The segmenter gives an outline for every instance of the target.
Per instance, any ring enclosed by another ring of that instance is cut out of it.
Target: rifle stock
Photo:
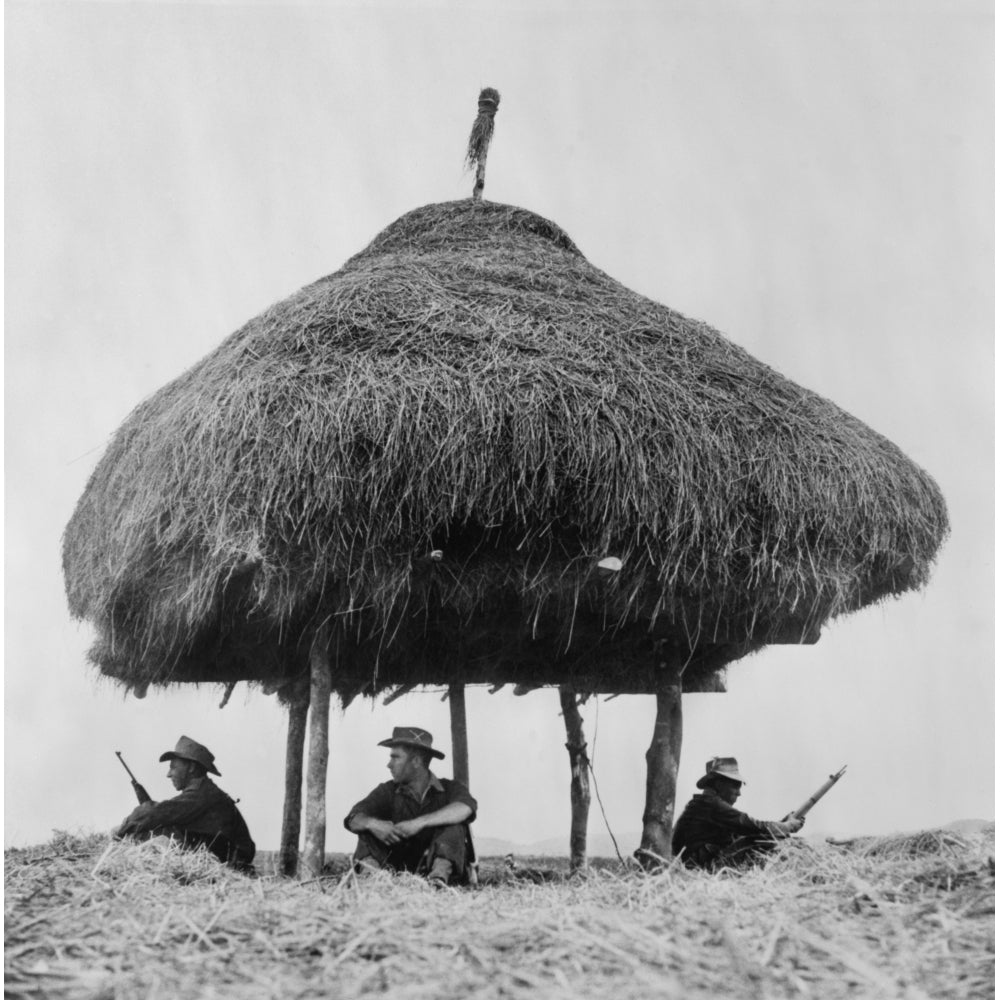
[[[833,786],[842,776],[846,770],[846,765],[833,775],[831,774],[829,778],[818,790],[798,808],[789,814],[789,818],[794,817],[803,818],[815,805]]]
[[[139,803],[142,804],[152,801],[151,797],[145,789],[137,780],[123,759],[121,752],[115,751],[116,755],[128,774],[134,791]]]

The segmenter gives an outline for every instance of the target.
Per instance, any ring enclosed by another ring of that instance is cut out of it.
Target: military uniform
[[[774,848],[778,840],[791,836],[783,823],[757,820],[724,801],[714,789],[709,788],[693,797],[685,807],[673,830],[672,848],[675,855],[683,853],[683,861],[690,866],[711,869],[752,864]]]
[[[787,838],[803,825],[801,817],[793,821],[760,821],[739,810],[732,804],[739,796],[739,787],[746,783],[740,774],[736,759],[731,757],[713,757],[705,764],[705,773],[695,784],[702,792],[690,800],[675,825],[672,840],[672,850],[689,866],[714,870],[724,867],[741,867],[761,862],[780,840]]]
[[[440,779],[433,775],[421,799],[406,785],[388,781],[379,785],[365,798],[354,805],[343,822],[349,831],[352,819],[359,814],[396,823],[427,815],[453,803],[465,803],[473,812],[464,823],[425,828],[413,836],[394,845],[387,845],[367,831],[360,833],[358,846],[354,856],[356,863],[370,858],[381,867],[422,874],[430,870],[434,860],[441,858],[451,861],[460,883],[468,880],[468,863],[474,860],[469,825],[476,817],[477,803],[463,783],[447,779]]]
[[[180,794],[166,801],[141,804],[126,818],[116,832],[118,838],[130,837],[143,840],[160,835],[173,837],[188,849],[204,845],[220,860],[238,869],[245,869],[251,865],[255,854],[255,846],[244,819],[233,800],[207,777],[193,780]]]
[[[220,860],[239,870],[251,872],[256,849],[246,824],[234,801],[208,778],[206,772],[221,776],[214,762],[214,756],[207,748],[186,736],[181,736],[174,750],[163,752],[160,762],[171,761],[193,762],[203,769],[199,776],[193,776],[190,770],[182,774],[187,784],[173,778],[175,787],[182,789],[174,798],[161,802],[144,802],[131,812],[114,832],[115,837],[146,840],[156,836],[172,837],[188,850],[204,846]],[[175,765],[171,763],[170,778]]]

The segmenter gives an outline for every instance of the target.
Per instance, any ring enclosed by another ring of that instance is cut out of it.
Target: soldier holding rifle
[[[214,763],[214,756],[207,748],[186,736],[181,736],[174,750],[164,752],[160,757],[161,762],[169,761],[168,778],[180,794],[162,802],[153,802],[143,786],[129,773],[139,804],[112,833],[114,837],[144,840],[160,835],[174,838],[185,848],[204,846],[220,860],[241,871],[251,873],[255,849],[246,824],[234,801],[210,780],[208,774],[221,776]]]
[[[687,866],[713,870],[745,867],[763,861],[778,842],[788,838],[803,826],[804,816],[841,776],[844,768],[834,776],[800,807],[779,821],[757,820],[735,808],[744,780],[740,775],[736,758],[714,757],[706,763],[706,773],[696,783],[701,792],[690,800],[674,827],[672,846],[675,855],[679,854]]]

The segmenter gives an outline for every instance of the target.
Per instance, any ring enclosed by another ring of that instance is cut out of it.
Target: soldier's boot
[[[374,858],[367,856],[359,859],[354,859],[353,864],[353,870],[356,876],[369,876],[380,872],[384,869]]]
[[[451,878],[454,868],[453,863],[448,859],[439,857],[434,860],[427,877],[429,883],[436,888],[447,886]]]

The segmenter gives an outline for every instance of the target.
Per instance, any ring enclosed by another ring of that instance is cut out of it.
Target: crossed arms
[[[456,801],[448,804],[433,812],[398,822],[376,818],[361,812],[351,815],[346,825],[351,832],[357,833],[368,832],[384,843],[391,846],[414,836],[422,830],[429,827],[445,826],[464,823],[473,813],[472,808],[465,803]]]

